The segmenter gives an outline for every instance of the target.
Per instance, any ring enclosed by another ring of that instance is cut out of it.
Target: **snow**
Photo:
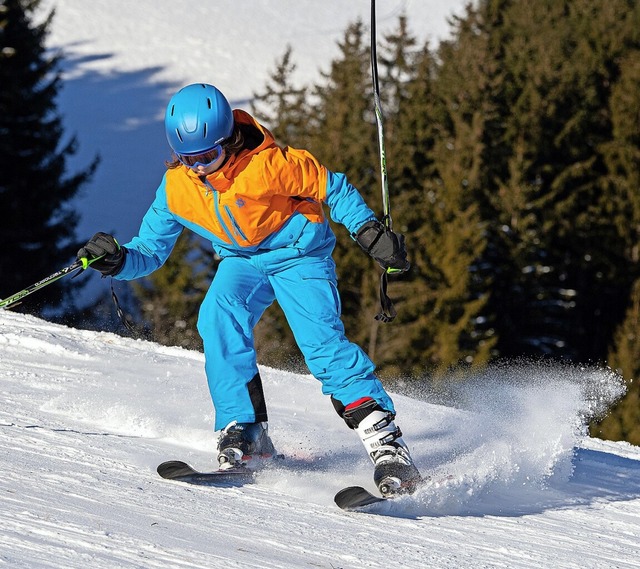
[[[186,460],[202,470],[213,467],[215,436],[212,430],[213,412],[206,387],[202,354],[108,334],[73,329],[7,311],[0,311],[0,454],[2,461],[0,535],[0,566],[15,568],[148,568],[159,567],[302,568],[571,568],[636,567],[640,549],[640,449],[627,444],[601,441],[584,436],[584,416],[620,394],[620,381],[610,370],[520,363],[505,364],[445,393],[423,392],[411,398],[394,394],[399,421],[421,471],[432,475],[434,482],[412,497],[402,498],[367,513],[344,513],[333,504],[333,494],[345,485],[363,484],[371,490],[371,467],[360,443],[337,416],[313,377],[262,367],[274,444],[288,458],[259,472],[255,484],[226,488],[197,487],[163,480],[154,472],[158,463],[170,459]]]

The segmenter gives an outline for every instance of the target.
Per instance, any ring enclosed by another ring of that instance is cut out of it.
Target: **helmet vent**
[[[176,129],[176,134],[178,138],[181,142],[184,142],[183,137],[182,137],[180,132],[179,129]]]
[[[212,102],[210,98],[207,98],[207,104],[209,109],[213,108],[212,107]]]
[[[175,109],[175,105],[172,105],[170,113],[171,116],[174,116]]]

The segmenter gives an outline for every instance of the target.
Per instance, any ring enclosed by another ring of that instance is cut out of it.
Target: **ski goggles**
[[[206,152],[195,154],[177,154],[176,156],[181,163],[190,168],[201,166],[205,168],[215,163],[221,156],[223,152],[223,148],[222,144],[219,144]]]

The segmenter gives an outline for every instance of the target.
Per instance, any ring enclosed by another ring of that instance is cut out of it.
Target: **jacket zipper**
[[[240,246],[234,237],[224,221],[220,212],[219,201],[220,198],[219,193],[210,183],[209,181],[205,179],[204,182],[207,188],[211,191],[213,195],[214,211],[217,218],[222,228],[229,239],[234,246],[239,248]]]
[[[233,215],[229,207],[230,206],[224,206],[224,208],[235,229],[237,233],[244,241],[248,241],[246,237]]]

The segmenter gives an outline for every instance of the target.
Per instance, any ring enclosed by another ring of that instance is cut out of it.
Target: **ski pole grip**
[[[86,270],[90,265],[106,256],[107,255],[102,255],[102,256],[89,259],[87,257],[83,257],[79,258],[79,260],[82,264],[83,271],[84,270]]]

